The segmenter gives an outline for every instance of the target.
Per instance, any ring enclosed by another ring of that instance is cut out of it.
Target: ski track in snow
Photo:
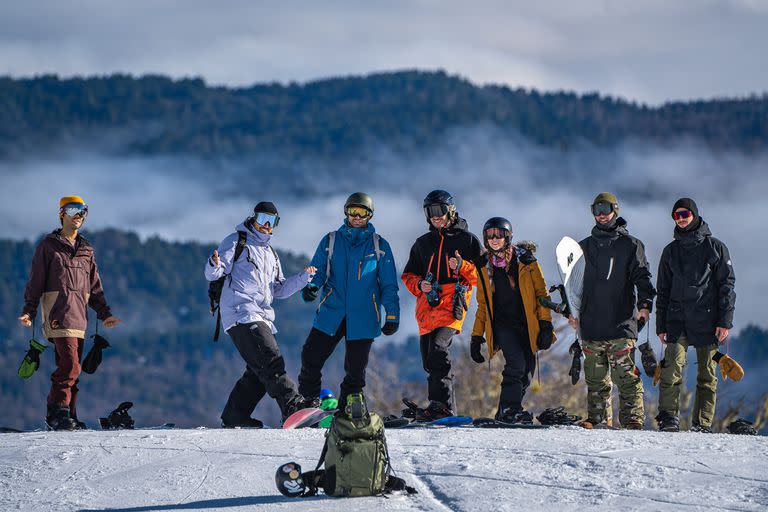
[[[711,434],[610,431],[587,431],[573,427],[531,431],[460,428],[389,430],[386,435],[395,473],[417,489],[420,494],[344,500],[322,496],[300,499],[283,498],[275,489],[274,474],[280,463],[298,461],[305,471],[314,469],[322,448],[323,430],[226,430],[210,429],[9,433],[0,435],[0,511],[97,511],[134,512],[192,510],[236,511],[265,510],[309,510],[322,512],[344,510],[500,511],[511,510],[732,510],[755,511],[768,509],[768,438]]]

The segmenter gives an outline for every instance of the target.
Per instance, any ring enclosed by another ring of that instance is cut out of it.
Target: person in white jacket
[[[294,276],[285,278],[276,252],[269,244],[274,229],[279,223],[278,211],[272,202],[259,202],[254,209],[254,215],[236,227],[236,231],[225,238],[206,263],[205,276],[209,282],[225,277],[220,303],[223,326],[246,363],[245,371],[232,390],[221,416],[223,427],[240,427],[261,428],[262,422],[251,417],[253,410],[266,393],[276,400],[284,418],[305,406],[305,399],[296,391],[296,385],[287,375],[284,361],[275,337],[277,331],[274,325],[275,314],[271,304],[274,298],[285,299],[302,289],[310,280],[316,269],[310,265]],[[235,262],[235,253],[242,232],[245,236],[243,250]]]

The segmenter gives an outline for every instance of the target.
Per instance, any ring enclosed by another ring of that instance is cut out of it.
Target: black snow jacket
[[[696,346],[706,346],[718,343],[715,334],[716,327],[731,328],[735,306],[735,277],[728,249],[723,242],[713,237],[707,223],[699,217],[696,228],[685,231],[675,228],[674,240],[664,248],[660,261],[657,284],[658,294],[656,319],[657,323],[656,334],[667,333],[667,343],[676,342],[682,334],[686,334],[689,344]]]
[[[653,299],[656,293],[651,280],[651,274],[642,242],[628,233],[625,220],[619,217],[613,225],[608,229],[595,225],[591,235],[580,242],[585,259],[584,283],[580,316],[581,335],[585,340],[596,341],[625,338],[637,339],[637,322],[635,318],[635,308],[652,310]],[[637,299],[635,294],[637,288]]]

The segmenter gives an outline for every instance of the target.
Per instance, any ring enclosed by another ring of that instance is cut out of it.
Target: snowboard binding
[[[132,402],[127,401],[122,403],[105,418],[98,418],[102,429],[106,430],[119,429],[134,429],[134,419],[128,414],[128,410],[133,406]]]

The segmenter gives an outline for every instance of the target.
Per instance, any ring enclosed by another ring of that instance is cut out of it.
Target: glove
[[[575,340],[569,348],[569,352],[573,355],[572,364],[569,373],[573,385],[577,384],[580,378],[581,369],[582,369],[581,359],[583,352],[578,340]]]
[[[18,370],[18,375],[23,379],[27,379],[31,377],[39,367],[40,363],[40,355],[47,347],[33,338],[29,342],[30,347],[23,360]]]
[[[397,331],[399,327],[399,323],[397,322],[390,321],[386,321],[384,325],[381,330],[384,335],[388,336],[393,334]]]
[[[470,349],[470,353],[472,360],[479,364],[484,362],[485,360],[481,352],[481,346],[487,342],[482,336],[472,336],[471,339]]]
[[[641,352],[641,359],[642,365],[647,376],[651,377],[655,375],[658,365],[655,353],[648,342],[642,344],[638,347]]]
[[[464,312],[468,309],[466,298],[466,291],[468,290],[468,286],[457,283],[455,286],[455,289],[452,306],[452,311],[453,317],[457,320],[462,320],[464,316]]]
[[[733,381],[738,382],[744,377],[745,373],[742,366],[728,355],[718,352],[711,358],[719,364],[722,377],[726,380],[730,377]]]
[[[302,299],[306,302],[313,302],[318,297],[319,291],[319,287],[311,284],[307,284],[301,291]]]
[[[539,320],[540,331],[538,335],[536,343],[538,350],[548,350],[551,346],[553,342],[553,335],[554,335],[552,323],[544,320]]]
[[[82,365],[82,371],[89,374],[93,374],[101,363],[102,359],[102,350],[111,346],[105,338],[98,334],[93,335],[94,340],[94,344],[93,346],[84,359]]]

